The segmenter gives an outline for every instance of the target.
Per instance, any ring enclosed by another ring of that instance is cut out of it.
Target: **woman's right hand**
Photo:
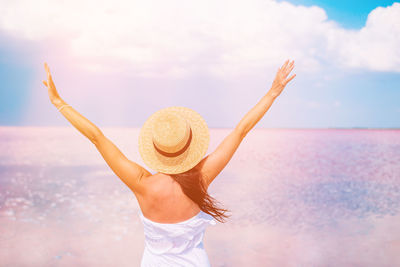
[[[296,75],[297,74],[293,74],[291,77],[287,78],[287,77],[292,70],[294,66],[294,61],[293,61],[289,63],[288,59],[283,65],[282,67],[278,69],[275,79],[268,93],[273,94],[271,95],[275,97],[279,96],[289,81],[291,81]]]

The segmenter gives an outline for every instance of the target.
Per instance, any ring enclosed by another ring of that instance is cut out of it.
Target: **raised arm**
[[[108,165],[119,178],[136,194],[145,194],[145,189],[141,182],[141,178],[150,175],[152,174],[143,167],[136,163],[127,159],[125,155],[119,150],[117,146],[106,137],[98,127],[69,105],[68,106],[64,100],[62,100],[57,91],[51,76],[49,68],[45,62],[45,69],[47,73],[47,82],[43,80],[43,84],[48,88],[49,97],[52,103],[71,124],[94,144]]]
[[[270,107],[275,99],[278,97],[288,82],[292,80],[297,75],[295,74],[288,78],[287,77],[295,65],[293,60],[290,64],[288,59],[281,68],[279,68],[270,90],[262,98],[242,119],[234,129],[219,145],[212,153],[207,156],[199,163],[199,167],[204,176],[204,181],[207,188],[228,163],[244,138],[247,134],[257,123],[264,115]]]
[[[242,119],[237,126],[241,132],[245,135],[250,131],[265,114],[269,109],[274,101],[280,94],[283,90],[289,81],[291,81],[297,74],[293,74],[290,78],[286,78],[292,70],[294,66],[294,61],[290,62],[290,64],[288,59],[282,67],[278,69],[276,76],[270,89],[261,99]]]

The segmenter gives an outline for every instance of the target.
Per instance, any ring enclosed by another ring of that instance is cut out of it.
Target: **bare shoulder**
[[[153,193],[158,191],[160,192],[164,191],[162,189],[171,184],[171,180],[170,177],[165,174],[157,172],[158,173],[153,174],[145,175],[142,177],[140,182],[145,189],[146,195],[150,195]]]
[[[149,175],[145,175],[141,177],[140,182],[141,186],[143,189],[141,193],[140,194],[136,193],[135,192],[136,199],[137,199],[142,210],[146,210],[148,208],[147,207],[151,206],[151,202],[153,201],[154,195],[157,195],[157,190],[159,191],[162,186],[162,180],[159,173],[152,174],[150,173]]]

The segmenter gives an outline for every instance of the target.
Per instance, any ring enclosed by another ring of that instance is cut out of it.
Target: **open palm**
[[[48,67],[47,63],[44,63],[44,66],[47,73],[47,82],[43,80],[43,84],[48,88],[48,94],[51,102],[54,104],[61,99],[57,91],[54,83],[51,76],[49,67]]]
[[[287,78],[291,71],[293,70],[294,66],[294,61],[293,61],[289,63],[289,60],[285,60],[287,61],[282,65],[282,67],[278,69],[276,76],[274,80],[271,88],[270,91],[273,95],[274,96],[278,96],[283,90],[288,83],[289,82],[297,75],[295,74],[292,75],[288,78]]]

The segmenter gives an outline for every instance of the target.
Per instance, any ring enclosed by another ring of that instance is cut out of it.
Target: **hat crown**
[[[190,136],[190,125],[187,120],[183,117],[173,113],[163,113],[156,117],[152,129],[152,139],[155,146],[160,150],[167,153],[173,153],[177,152],[181,150],[186,146]]]

